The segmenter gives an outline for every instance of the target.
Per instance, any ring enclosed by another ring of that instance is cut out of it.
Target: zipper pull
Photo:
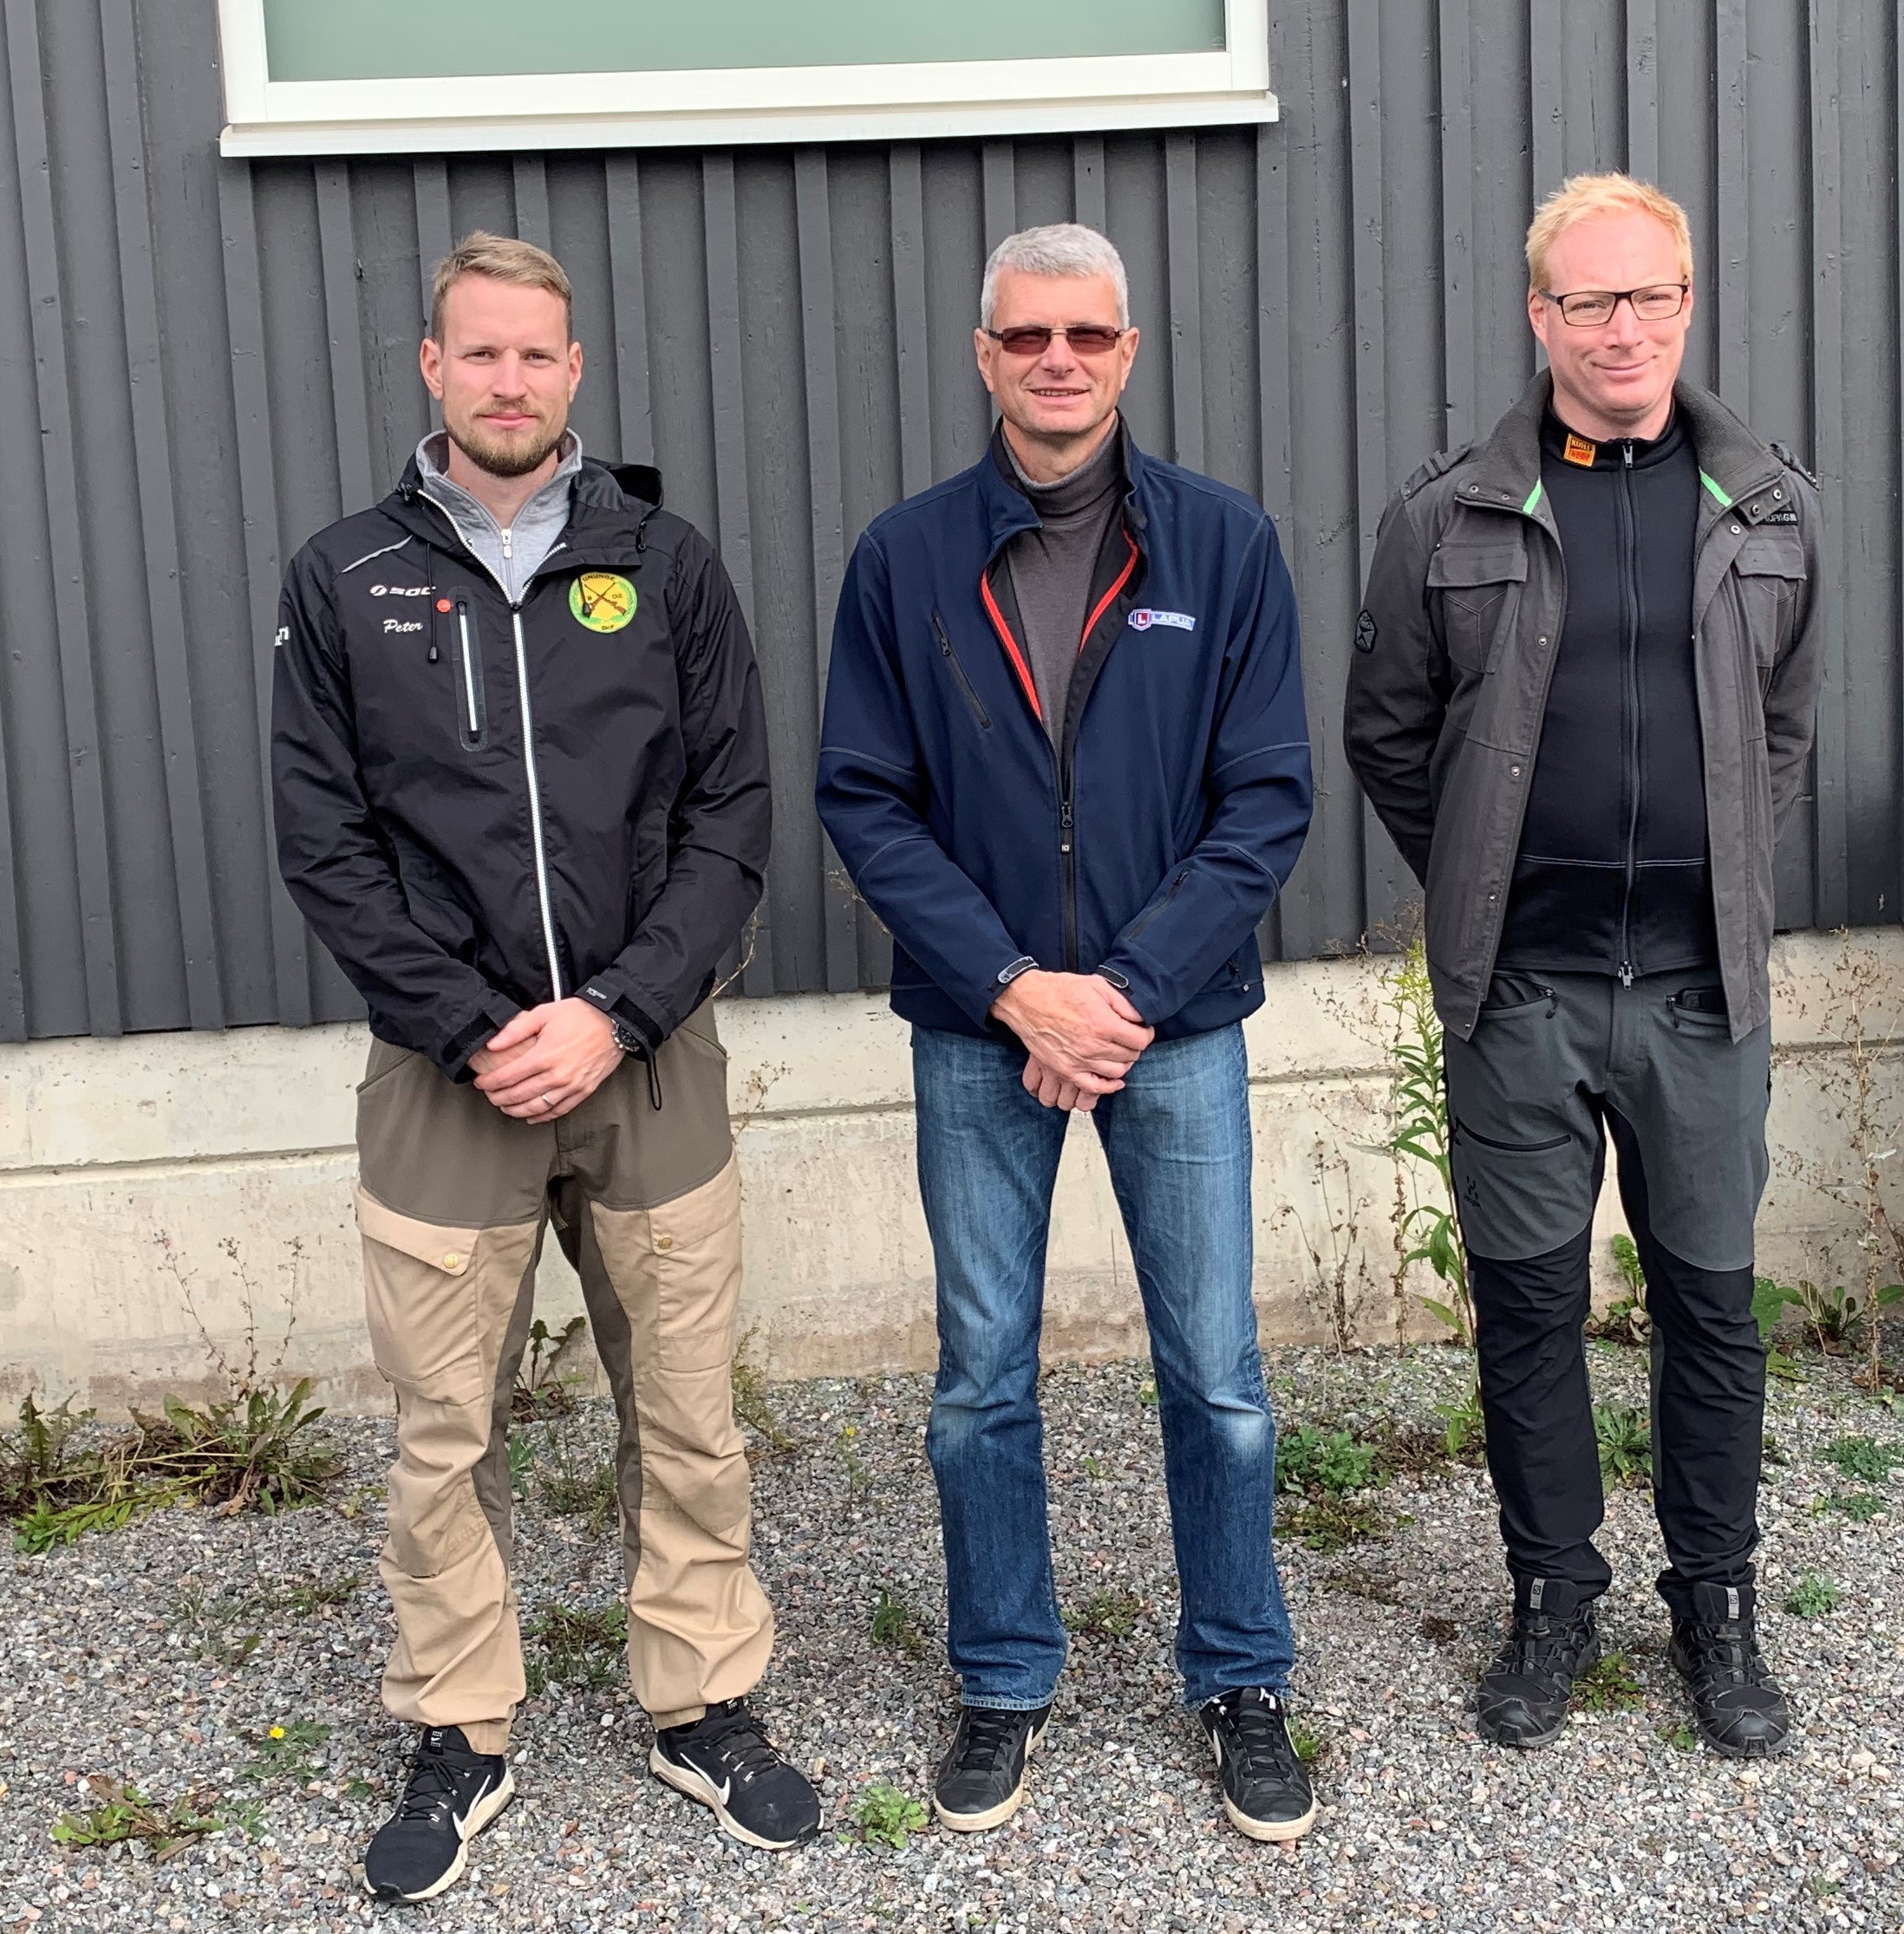
[[[1071,802],[1068,798],[1061,801],[1060,824],[1062,837],[1060,846],[1061,855],[1068,855],[1072,850],[1073,811]]]
[[[502,530],[500,533],[505,560],[512,560],[512,527]],[[1630,461],[1630,446],[1629,447],[1629,463]]]
[[[1631,962],[1623,961],[1619,967],[1619,978],[1622,986],[1630,990],[1633,980],[1633,970]]]
[[[1633,466],[1633,442],[1629,440],[1623,441],[1624,466],[1629,469]]]

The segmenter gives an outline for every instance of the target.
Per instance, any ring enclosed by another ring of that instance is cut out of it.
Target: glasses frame
[[[1081,324],[1049,327],[1040,325],[1020,325],[1007,332],[986,327],[981,332],[1000,344],[1006,353],[1016,355],[1041,355],[1047,351],[1053,338],[1063,338],[1074,354],[1084,355],[1108,354],[1116,348],[1125,335],[1131,333],[1131,325],[1120,326],[1112,332],[1112,341],[1099,348],[1086,348],[1071,343],[1071,334],[1075,329],[1094,333],[1111,329],[1111,325]],[[1006,348],[1007,335],[1018,333],[1020,329],[1042,334],[1046,339],[1035,350],[1027,351]]]
[[[1612,322],[1620,303],[1625,300],[1639,322],[1665,321],[1683,313],[1692,284],[1684,281],[1675,283],[1651,283],[1627,290],[1581,290],[1561,294],[1543,289],[1537,291],[1542,299],[1558,309],[1567,326],[1584,328],[1604,327]],[[1677,308],[1668,315],[1640,319],[1634,299],[1640,293],[1670,288],[1677,289],[1680,298]],[[1611,296],[1613,305],[1606,317],[1594,321],[1577,321],[1567,314],[1566,303],[1582,296]]]

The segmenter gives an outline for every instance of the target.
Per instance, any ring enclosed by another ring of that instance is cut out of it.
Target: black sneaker
[[[412,1762],[403,1794],[394,1814],[372,1839],[364,1860],[366,1890],[381,1900],[415,1903],[436,1897],[457,1882],[466,1868],[467,1843],[505,1809],[514,1792],[512,1776],[505,1756],[470,1751],[461,1729],[449,1726],[425,1729]]]
[[[1764,1758],[1783,1751],[1791,1738],[1790,1708],[1757,1645],[1751,1588],[1702,1584],[1692,1586],[1693,1617],[1674,1620],[1668,1656],[1686,1687],[1699,1733],[1715,1751],[1727,1757]]]
[[[1049,1703],[1035,1709],[1003,1709],[963,1705],[954,1738],[938,1769],[933,1793],[933,1810],[942,1822],[955,1831],[975,1832],[994,1827],[1011,1817],[1023,1802],[1027,1761],[1049,1722],[1052,1707]]]
[[[709,1705],[701,1721],[658,1730],[649,1760],[650,1770],[675,1789],[712,1808],[723,1831],[746,1844],[768,1851],[781,1851],[811,1841],[818,1832],[822,1813],[817,1794],[807,1777],[779,1754],[741,1697]]]
[[[1279,1696],[1263,1688],[1234,1689],[1204,1703],[1198,1712],[1215,1753],[1225,1812],[1243,1835],[1260,1841],[1289,1841],[1301,1837],[1313,1825],[1318,1811],[1308,1775],[1288,1731],[1288,1709]]]
[[[1511,1630],[1478,1683],[1476,1701],[1477,1730],[1485,1741],[1518,1749],[1542,1748],[1558,1738],[1567,1725],[1574,1679],[1595,1664],[1601,1652],[1590,1602],[1563,1612],[1517,1605]]]

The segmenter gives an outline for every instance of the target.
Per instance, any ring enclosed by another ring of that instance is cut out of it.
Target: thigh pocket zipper
[[[1568,1145],[1572,1137],[1567,1133],[1531,1143],[1511,1143],[1483,1135],[1457,1119],[1452,1123],[1457,1136],[1464,1137],[1488,1149],[1516,1155],[1549,1152]]]

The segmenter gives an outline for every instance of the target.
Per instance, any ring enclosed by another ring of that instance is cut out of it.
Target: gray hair
[[[1115,290],[1118,325],[1129,327],[1128,278],[1118,251],[1102,233],[1074,221],[1027,228],[1007,238],[993,251],[984,270],[981,296],[981,328],[989,329],[994,322],[996,283],[1002,270],[1042,276],[1110,278]]]

